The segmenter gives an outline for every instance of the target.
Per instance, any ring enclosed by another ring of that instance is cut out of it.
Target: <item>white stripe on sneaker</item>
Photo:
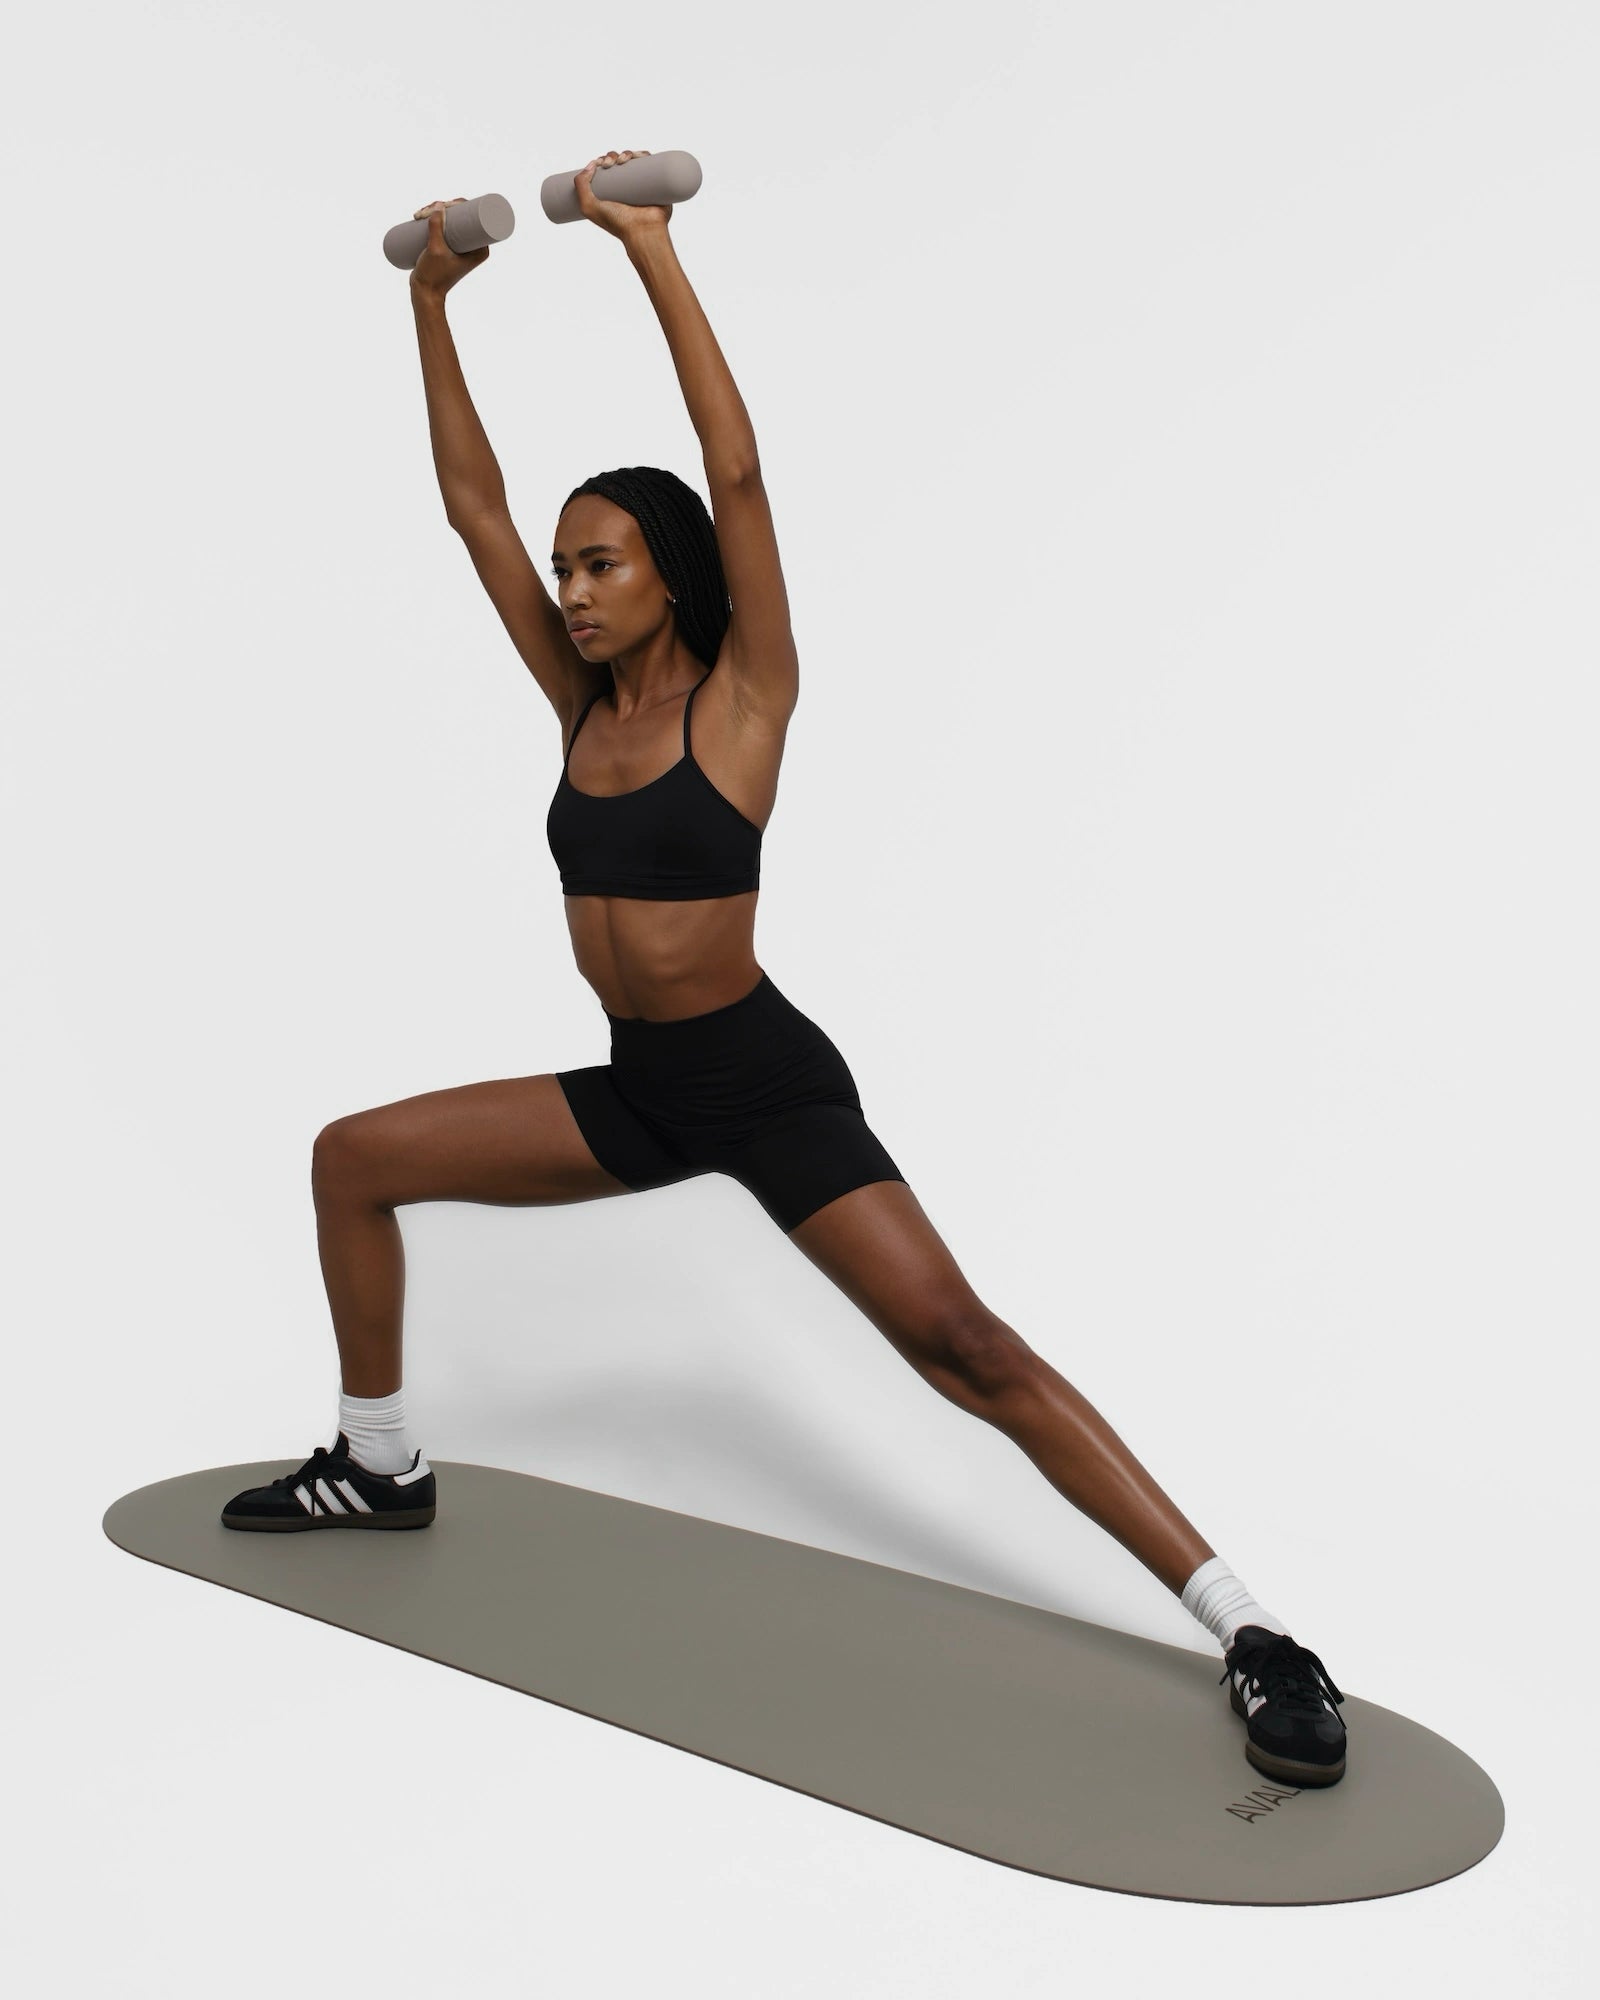
[[[373,1511],[371,1507],[348,1480],[342,1479],[336,1482],[339,1490],[352,1504],[352,1511],[367,1512]]]
[[[1245,1698],[1247,1716],[1253,1715],[1266,1699],[1264,1693],[1258,1693],[1252,1698],[1248,1693],[1248,1683],[1246,1675],[1242,1673],[1236,1673],[1234,1679],[1241,1695]]]

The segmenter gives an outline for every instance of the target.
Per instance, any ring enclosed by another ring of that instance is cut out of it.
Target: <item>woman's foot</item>
[[[347,1435],[340,1429],[333,1449],[319,1446],[300,1468],[266,1485],[245,1490],[229,1501],[220,1514],[223,1525],[236,1529],[279,1532],[326,1528],[408,1529],[425,1526],[435,1518],[436,1478],[419,1448],[409,1468],[394,1474],[376,1474],[350,1457]]]
[[[1259,1771],[1296,1787],[1331,1785],[1344,1777],[1346,1759],[1346,1730],[1334,1707],[1344,1700],[1317,1656],[1286,1635],[1255,1624],[1239,1627],[1226,1654],[1223,1678],[1230,1681],[1230,1705],[1247,1723],[1246,1757]]]

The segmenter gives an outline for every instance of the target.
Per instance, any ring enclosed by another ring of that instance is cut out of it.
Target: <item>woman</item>
[[[396,1208],[429,1199],[515,1205],[569,1202],[655,1187],[711,1170],[732,1174],[936,1390],[1010,1436],[1058,1489],[1141,1560],[1215,1636],[1253,1765],[1294,1786],[1335,1783],[1346,1768],[1341,1696],[1322,1668],[1246,1590],[1086,1400],[977,1297],[865,1116],[844,1056],[758,967],[752,945],[762,832],[770,815],[799,676],[784,582],[750,417],[667,232],[672,209],[598,201],[590,183],[599,164],[636,156],[609,152],[574,177],[583,215],[623,243],[660,319],[700,443],[713,512],[673,473],[641,466],[599,475],[573,489],[555,527],[552,603],[508,514],[501,472],[471,404],[444,313],[446,292],[489,254],[454,255],[443,240],[443,201],[427,205],[429,242],[410,279],[434,455],[446,510],[520,654],[563,724],[564,764],[547,823],[577,965],[610,1021],[609,1064],[435,1091],[332,1121],[314,1143],[313,1180],[319,1250],[342,1365],[338,1431],[294,1473],[234,1498],[221,1517],[234,1529],[415,1528],[434,1518],[435,1478],[407,1429],[400,1367],[404,1264]]]

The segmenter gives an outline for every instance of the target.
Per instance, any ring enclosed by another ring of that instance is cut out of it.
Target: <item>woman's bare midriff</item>
[[[584,895],[563,898],[577,968],[606,1011],[619,1017],[658,1021],[684,1019],[734,1003],[751,990],[762,976],[752,948],[757,889],[733,896],[683,901]]]

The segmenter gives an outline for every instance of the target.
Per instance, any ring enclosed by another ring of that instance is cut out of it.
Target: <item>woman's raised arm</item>
[[[506,504],[502,473],[470,397],[445,313],[445,295],[456,282],[489,256],[488,247],[463,257],[451,251],[444,238],[442,211],[450,202],[434,202],[417,215],[428,215],[429,239],[410,280],[434,462],[448,520],[454,525],[459,515],[478,515]]]
[[[590,184],[597,161],[592,161],[574,180],[584,215],[623,241],[661,322],[693,425],[701,443],[719,549],[730,596],[730,622],[724,645],[744,712],[774,723],[786,719],[797,702],[799,673],[787,595],[753,429],[740,392],[668,233],[671,206],[638,206],[596,200]]]

